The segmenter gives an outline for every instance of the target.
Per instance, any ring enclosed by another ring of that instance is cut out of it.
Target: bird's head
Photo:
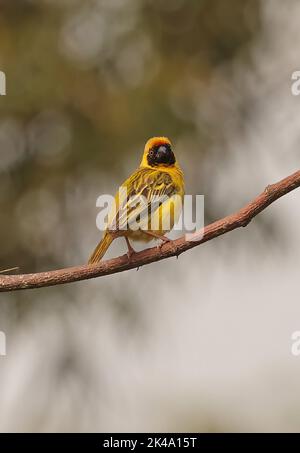
[[[148,167],[155,168],[163,166],[164,167],[170,167],[176,165],[176,159],[174,154],[172,150],[172,146],[170,140],[165,137],[156,137],[149,139],[146,143],[141,164],[141,167]]]

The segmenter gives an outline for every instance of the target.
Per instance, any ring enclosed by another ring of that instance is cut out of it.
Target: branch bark
[[[101,262],[95,265],[87,265],[45,272],[31,274],[0,276],[0,292],[46,287],[63,284],[100,277],[125,271],[168,258],[174,256],[178,256],[182,253],[197,246],[240,227],[244,227],[248,225],[251,220],[275,201],[300,186],[300,171],[297,172],[274,184],[267,186],[265,190],[251,202],[235,213],[208,225],[201,231],[197,231],[188,237],[188,241],[185,236],[178,239],[164,244],[161,248],[155,247],[144,250],[134,255],[129,262],[127,255],[125,255]]]

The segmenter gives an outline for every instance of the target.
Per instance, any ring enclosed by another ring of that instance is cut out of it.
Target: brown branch
[[[161,248],[155,247],[136,253],[129,262],[127,255],[104,261],[96,265],[88,265],[32,274],[0,276],[0,291],[10,291],[51,286],[89,279],[121,272],[174,256],[177,256],[190,249],[235,229],[241,227],[247,226],[249,222],[272,203],[281,197],[300,186],[300,171],[298,171],[277,183],[269,186],[256,198],[236,213],[230,215],[207,226],[201,231],[197,231],[188,238],[182,237],[176,240],[163,244]]]

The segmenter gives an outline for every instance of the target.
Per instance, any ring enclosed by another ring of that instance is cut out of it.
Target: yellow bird
[[[183,173],[175,158],[170,140],[165,137],[154,137],[147,141],[140,166],[123,184],[115,197],[116,207],[109,212],[107,225],[102,239],[97,246],[89,260],[89,264],[98,263],[106,252],[113,240],[123,235],[127,243],[129,260],[135,252],[130,243],[128,238],[145,242],[153,240],[153,238],[160,239],[165,242],[170,240],[164,234],[171,230],[180,217],[184,193],[184,178]],[[125,189],[125,199],[119,197]],[[132,226],[135,221],[135,227]]]

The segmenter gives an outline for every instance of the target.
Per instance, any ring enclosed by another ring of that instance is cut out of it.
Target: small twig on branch
[[[201,231],[197,231],[189,236],[189,240],[183,237],[173,241],[163,244],[161,248],[155,247],[144,250],[135,254],[129,262],[127,255],[122,256],[101,262],[95,265],[88,265],[32,274],[0,276],[0,291],[11,291],[25,289],[46,287],[99,277],[121,272],[174,256],[177,256],[188,250],[237,228],[247,226],[249,222],[272,203],[281,197],[299,187],[300,185],[300,171],[298,171],[277,183],[267,186],[265,190],[251,202],[237,212],[213,223],[207,226]]]
[[[0,270],[0,274],[5,273],[11,272],[14,271],[19,270],[19,267],[14,267],[12,268],[11,268]]]

